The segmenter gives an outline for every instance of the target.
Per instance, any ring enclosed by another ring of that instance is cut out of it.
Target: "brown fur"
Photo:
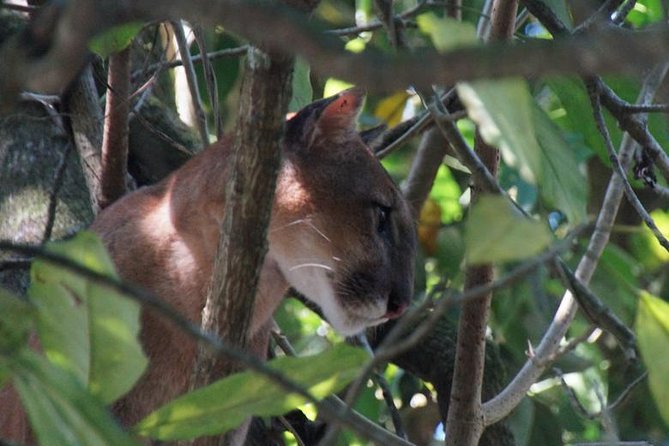
[[[267,346],[267,327],[275,310],[290,285],[320,306],[334,327],[345,334],[351,334],[401,314],[412,294],[415,239],[413,218],[399,191],[355,131],[355,119],[363,98],[359,90],[348,90],[335,97],[313,103],[287,122],[282,165],[278,179],[269,232],[269,249],[261,274],[250,335],[254,338],[254,353],[263,356]],[[230,140],[222,140],[208,148],[158,184],[135,191],[102,212],[90,228],[102,237],[123,279],[142,286],[159,296],[192,321],[199,322],[209,281],[223,217],[225,185],[229,177],[228,161]],[[196,344],[192,339],[167,321],[149,311],[143,311],[141,341],[150,360],[148,369],[133,390],[115,405],[114,410],[124,423],[133,424],[161,405],[187,390],[196,352]]]

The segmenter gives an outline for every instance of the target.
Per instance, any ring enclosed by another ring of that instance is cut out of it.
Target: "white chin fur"
[[[335,291],[331,281],[327,276],[327,269],[315,267],[306,267],[294,268],[290,266],[286,267],[281,260],[277,259],[280,267],[288,283],[320,307],[329,323],[336,331],[345,336],[355,335],[368,327],[384,322],[386,319],[382,317],[385,312],[385,308],[370,307],[364,317],[350,314],[342,308],[335,295]]]

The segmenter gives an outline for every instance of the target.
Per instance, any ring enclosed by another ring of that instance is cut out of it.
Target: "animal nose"
[[[408,306],[406,303],[401,303],[395,302],[390,298],[387,307],[387,311],[384,317],[391,319],[396,319],[404,313]]]

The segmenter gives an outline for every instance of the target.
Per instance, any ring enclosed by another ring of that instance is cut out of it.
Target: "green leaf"
[[[665,422],[669,425],[669,406],[667,402],[669,398],[669,388],[666,384],[669,373],[669,356],[666,352],[669,348],[669,303],[642,290],[640,297],[636,323],[636,330],[640,352],[648,371],[650,390],[660,414]]]
[[[648,25],[652,23],[660,22],[663,20],[664,12],[664,8],[661,0],[643,0],[637,2],[632,10],[627,17],[626,21],[632,24],[636,28],[640,28]]]
[[[442,212],[442,223],[448,224],[462,219],[463,210],[460,201],[462,191],[453,174],[452,169],[443,164],[439,168],[430,193],[430,197],[438,202]]]
[[[313,90],[310,78],[310,67],[304,59],[297,57],[295,61],[292,82],[292,96],[288,110],[292,112],[296,112],[303,108],[307,105],[312,102],[313,96]]]
[[[28,336],[35,316],[34,312],[34,308],[29,302],[14,295],[5,289],[0,288],[0,356],[11,356],[27,345]]]
[[[517,169],[525,180],[533,184],[537,184],[536,179],[540,176],[541,168],[541,153],[535,136],[533,112],[534,102],[526,82],[518,78],[508,78],[510,79],[478,81],[458,84],[457,89],[459,96],[466,108],[471,119],[477,124],[482,137],[487,143],[499,149],[506,164]]]
[[[558,129],[538,106],[534,106],[534,124],[541,153],[541,167],[539,177],[539,191],[542,197],[550,204],[554,206],[566,215],[570,223],[577,224],[585,220],[586,216],[587,192],[587,182],[579,167],[574,151],[567,145]]]
[[[129,22],[124,24],[118,25],[111,28],[94,37],[89,43],[89,50],[106,59],[109,55],[120,52],[128,46],[143,27],[143,22]]]
[[[287,392],[268,378],[254,372],[243,372],[228,377],[176,399],[149,415],[135,426],[134,431],[138,434],[165,441],[190,438],[221,433],[237,426],[252,415],[263,416],[280,415],[307,402],[302,396]],[[364,363],[368,360],[368,354],[361,350],[342,344],[321,354],[307,357],[280,357],[267,364],[310,392],[317,398],[322,398],[340,390],[356,376]]]
[[[669,253],[662,246],[651,230],[644,224],[639,225],[640,230],[631,235],[631,240],[630,249],[634,254],[636,260],[651,270],[662,268],[669,262]],[[662,234],[669,234],[669,212],[661,209],[656,209],[649,214]]]
[[[36,260],[31,271],[32,281],[28,292],[38,311],[37,326],[42,346],[51,361],[75,374],[90,391],[104,402],[111,403],[130,389],[145,369],[147,361],[137,340],[140,308],[137,303],[110,289],[51,263]],[[63,255],[94,271],[116,277],[112,262],[99,239],[91,232],[82,232],[69,241],[52,243],[48,247],[49,251]]]
[[[139,445],[116,424],[104,407],[102,403],[89,394],[76,377],[64,370],[51,364],[44,358],[26,349],[9,365],[14,375],[13,383],[20,396],[40,445],[78,446],[83,445],[107,445],[112,446]]]
[[[608,154],[602,138],[598,130],[594,120],[588,95],[581,81],[575,78],[565,77],[551,78],[546,81],[550,88],[556,95],[560,101],[566,112],[566,117],[571,130],[583,136],[586,145],[604,161],[608,163]],[[609,126],[609,129],[613,132],[619,132],[618,128]]]
[[[573,27],[571,15],[569,11],[569,7],[566,0],[546,0],[544,3],[553,11],[560,20],[568,29],[572,29]]]
[[[527,218],[521,215],[505,197],[484,195],[473,206],[466,222],[465,233],[466,258],[468,262],[474,264],[490,262],[504,262],[528,258],[542,251],[552,241],[552,236],[548,228],[542,223]]]
[[[323,89],[323,97],[329,97],[349,88],[353,87],[354,85],[345,81],[339,79],[333,78],[328,78]]]
[[[478,40],[475,27],[471,23],[463,22],[447,17],[440,18],[433,13],[428,13],[417,16],[417,22],[419,29],[430,37],[436,49],[441,52],[447,51],[455,48],[477,44]]]

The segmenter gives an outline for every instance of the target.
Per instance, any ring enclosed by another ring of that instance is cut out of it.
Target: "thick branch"
[[[70,122],[74,143],[78,153],[90,198],[92,209],[95,214],[100,210],[98,198],[100,187],[101,158],[100,153],[102,141],[103,125],[103,115],[99,103],[99,98],[92,72],[92,68],[89,64],[82,72],[79,78],[75,83],[66,102],[66,108],[70,116]]]
[[[459,318],[455,361],[446,429],[448,433],[446,442],[448,446],[465,445],[477,446],[486,425],[482,408],[481,393],[485,361],[485,336],[492,293],[487,293],[479,299],[464,303]],[[494,41],[508,40],[513,35],[518,4],[517,0],[494,0],[492,9],[489,40]],[[491,284],[494,278],[493,265],[488,264],[468,266],[465,272],[464,291]],[[487,171],[496,178],[499,162],[499,153],[497,149],[488,145],[477,132],[475,143],[475,149]],[[477,181],[471,188],[472,202],[478,199],[485,190],[484,184]]]
[[[421,209],[431,190],[439,168],[447,152],[448,146],[447,142],[436,128],[432,128],[424,133],[417,151],[415,160],[413,162],[403,190],[405,197],[412,207],[415,215],[419,215]]]
[[[277,174],[281,157],[281,136],[290,93],[292,66],[292,59],[282,55],[268,55],[252,47],[247,57],[246,73],[243,80],[239,116],[231,155],[232,163],[232,177],[228,184],[221,236],[216,257],[213,276],[202,315],[202,329],[217,335],[234,346],[244,349],[247,344],[257,285],[267,247],[266,233],[270,218]],[[241,364],[230,362],[216,366],[215,356],[202,347],[199,352],[192,380],[192,387],[201,387],[220,377],[239,369]]]
[[[594,34],[517,44],[501,43],[479,47],[458,49],[440,55],[432,52],[391,55],[369,50],[355,55],[345,50],[341,41],[333,36],[326,36],[302,15],[273,4],[260,1],[225,1],[199,0],[191,2],[164,0],[159,3],[155,0],[137,0],[126,10],[123,3],[86,0],[79,0],[69,3],[49,51],[42,57],[28,59],[25,55],[38,49],[32,46],[14,41],[0,49],[0,59],[14,60],[21,54],[20,64],[4,64],[0,69],[3,87],[14,86],[12,91],[26,89],[43,92],[59,92],[71,81],[86,60],[86,42],[94,34],[129,16],[147,20],[183,17],[206,26],[220,25],[255,42],[263,42],[271,48],[303,56],[316,72],[338,77],[366,87],[371,91],[394,91],[412,85],[420,89],[429,89],[433,84],[452,85],[457,81],[517,75],[532,77],[549,74],[572,73],[587,75],[606,73],[638,73],[653,64],[664,60],[669,52],[669,27],[662,26],[646,31],[630,31],[611,27]]]
[[[130,47],[110,56],[109,61],[108,83],[109,87],[107,91],[102,147],[101,152],[100,192],[98,201],[101,209],[104,209],[126,193],[127,161],[128,155],[129,113],[130,73]]]

